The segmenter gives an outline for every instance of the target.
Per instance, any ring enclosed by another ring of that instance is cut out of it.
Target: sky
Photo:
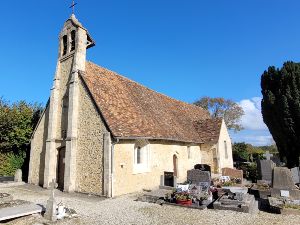
[[[234,142],[244,141],[256,145],[270,144],[272,138],[263,122],[260,110],[261,93],[260,84],[260,76],[271,64],[280,68],[285,61],[300,61],[300,13],[300,2],[295,0],[233,0],[229,1],[195,0],[184,1],[174,0],[109,0],[78,0],[75,13],[80,22],[88,29],[90,34],[96,42],[96,46],[88,50],[87,57],[92,62],[117,72],[154,90],[180,100],[191,103],[203,96],[222,97],[236,101],[245,111],[242,121],[245,131],[231,134]],[[0,96],[11,102],[23,100],[45,104],[49,96],[55,70],[58,52],[58,35],[64,23],[71,15],[71,0],[53,0],[49,1],[31,0],[26,1],[13,0],[0,2],[0,12],[1,29],[0,38]]]

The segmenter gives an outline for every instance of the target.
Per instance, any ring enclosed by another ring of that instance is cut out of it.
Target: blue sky
[[[186,102],[193,102],[202,96],[221,97],[232,99],[242,105],[247,113],[242,120],[246,130],[237,134],[232,134],[234,141],[245,141],[258,145],[270,143],[270,136],[261,119],[259,103],[260,91],[260,76],[269,65],[281,66],[284,61],[290,60],[298,62],[300,57],[300,26],[299,1],[261,0],[202,1],[198,0],[181,1],[177,0],[126,0],[105,1],[87,0],[77,0],[76,15],[88,30],[96,42],[96,46],[88,51],[89,60],[124,75],[157,91]],[[0,64],[1,68],[0,83],[0,95],[10,101],[14,101],[24,99],[31,102],[46,102],[49,95],[57,59],[58,35],[65,21],[72,13],[68,7],[72,0],[37,1],[39,0],[19,1],[1,1],[0,10],[1,29],[0,42]]]

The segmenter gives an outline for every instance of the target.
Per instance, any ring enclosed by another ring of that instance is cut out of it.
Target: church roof
[[[208,111],[197,106],[173,99],[165,95],[156,92],[144,86],[115,73],[90,62],[86,62],[86,71],[80,73],[102,115],[114,137],[124,139],[133,139],[140,138],[169,140],[193,143],[202,143],[214,140],[219,134],[221,126],[219,121],[211,119]]]

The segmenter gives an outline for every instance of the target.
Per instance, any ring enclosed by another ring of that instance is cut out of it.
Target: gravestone
[[[296,184],[300,183],[300,176],[299,167],[295,167],[291,169],[292,177],[294,184]]]
[[[211,172],[211,167],[209,165],[205,164],[196,164],[194,167],[194,169],[197,169],[203,171],[207,171]]]
[[[54,191],[57,186],[57,185],[54,178],[50,184],[51,190],[51,195],[49,199],[47,201],[46,211],[44,215],[46,219],[50,220],[51,221],[56,221],[57,219],[57,209],[56,211],[57,204],[55,200],[54,193]]]
[[[273,155],[274,154],[270,154],[269,151],[266,151],[266,153],[262,155],[267,159],[265,160],[271,160],[271,158]]]
[[[166,172],[165,170],[164,175],[164,186],[167,186],[174,187],[174,172]]]
[[[272,183],[271,196],[279,198],[280,197],[285,197],[296,200],[300,200],[300,192],[295,186],[292,176],[292,171],[285,167],[275,167],[273,171],[273,179]]]
[[[205,186],[210,186],[211,180],[210,172],[208,171],[202,171],[197,169],[187,170],[187,180],[193,184],[199,185],[204,187]]]
[[[259,160],[257,164],[259,176],[260,181],[261,180],[268,181],[266,182],[271,183],[272,181],[272,176],[274,167],[276,166],[274,162],[270,160]]]
[[[17,169],[14,176],[14,181],[17,182],[22,182],[22,170],[21,169]]]
[[[284,167],[275,167],[273,171],[273,178],[272,187],[275,188],[284,190],[291,189],[295,189],[295,186],[292,178],[292,174],[290,170],[288,168]]]
[[[236,178],[241,180],[242,183],[243,177],[243,172],[244,171],[235,169],[229,168],[222,168],[222,176],[229,176],[231,178]]]

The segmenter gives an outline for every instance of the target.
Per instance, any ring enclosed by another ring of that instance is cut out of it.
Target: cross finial
[[[68,8],[72,8],[72,14],[74,14],[75,10],[75,5],[77,5],[77,2],[76,4],[74,0],[72,1],[72,5]]]
[[[269,151],[266,151],[266,153],[262,155],[265,157],[266,157],[267,160],[270,160],[273,155],[274,154],[270,154]]]

